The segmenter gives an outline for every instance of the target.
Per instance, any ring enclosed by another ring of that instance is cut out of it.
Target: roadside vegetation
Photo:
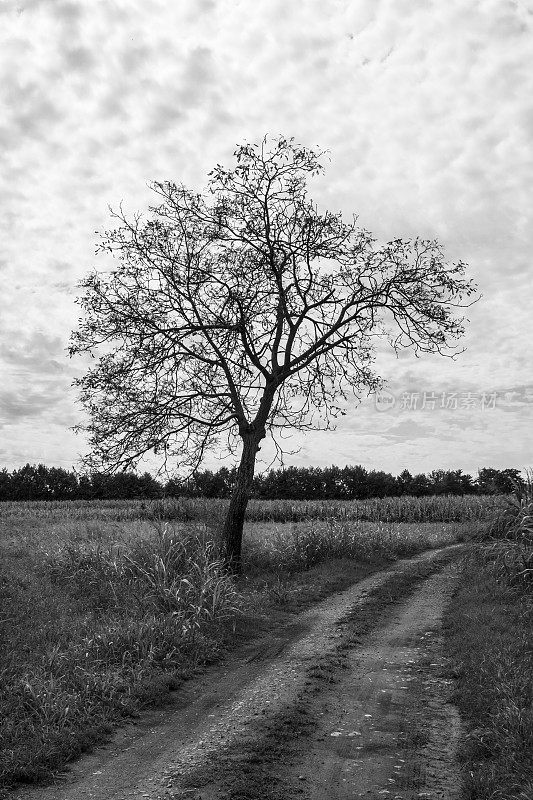
[[[261,630],[266,631],[291,612],[399,558],[465,538],[475,525],[484,525],[482,507],[467,505],[480,498],[426,498],[440,503],[441,520],[434,506],[426,521],[418,521],[421,499],[395,498],[404,505],[329,503],[253,503],[249,513],[260,520],[246,524],[244,574],[237,580],[228,577],[220,557],[219,523],[223,513],[214,502],[189,501],[185,504],[97,503],[4,503],[0,508],[0,603],[0,689],[1,793],[20,781],[31,782],[48,777],[83,750],[104,739],[121,718],[135,716],[143,706],[165,700],[170,692],[202,665],[217,659],[226,649]]]
[[[464,562],[460,585],[447,612],[445,624],[449,647],[457,678],[457,700],[465,726],[464,747],[462,751],[465,785],[465,800],[530,800],[533,796],[533,488],[531,476],[527,486],[503,504],[484,540],[475,544]]]

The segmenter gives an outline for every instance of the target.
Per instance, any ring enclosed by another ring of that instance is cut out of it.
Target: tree
[[[368,473],[366,469],[360,465],[354,466],[346,466],[343,470],[343,477],[346,488],[347,495],[349,499],[364,499],[368,496],[367,491],[367,485]]]
[[[92,273],[83,281],[82,318],[71,340],[71,354],[90,353],[97,356],[94,366],[76,382],[91,421],[87,424],[92,461],[110,470],[131,468],[151,450],[187,469],[197,469],[209,451],[241,453],[237,477],[228,507],[223,536],[228,564],[239,570],[243,521],[253,479],[256,457],[267,432],[280,447],[277,434],[287,429],[331,429],[349,395],[357,399],[381,385],[372,367],[375,340],[385,336],[394,348],[453,355],[465,321],[455,313],[475,291],[463,263],[447,264],[438,241],[396,239],[381,245],[355,221],[345,222],[341,213],[320,210],[307,194],[307,179],[321,172],[321,154],[282,137],[259,145],[245,144],[235,151],[236,164],[229,170],[218,164],[210,174],[206,193],[200,194],[171,182],[151,184],[158,199],[147,220],[138,215],[129,220],[121,209],[111,213],[118,227],[103,234],[100,250],[117,258],[114,270]]]
[[[511,493],[522,488],[526,484],[518,469],[511,468],[500,470],[493,468],[483,468],[478,470],[478,477],[476,481],[480,493],[489,494]]]
[[[461,470],[433,470],[429,475],[429,479],[432,486],[432,493],[438,495],[445,494],[462,495],[474,492],[472,477],[468,474],[463,474]]]
[[[12,480],[10,474],[5,467],[0,470],[0,501],[6,501],[12,499]]]
[[[368,472],[366,479],[366,485],[367,497],[380,497],[395,496],[397,493],[397,484],[396,480],[391,474],[380,471],[372,470]]]
[[[78,494],[78,481],[74,472],[68,471],[60,467],[47,467],[48,479],[49,495],[51,499],[58,500],[75,499]]]
[[[410,495],[414,493],[414,479],[412,475],[409,470],[405,469],[399,474],[396,480],[398,488],[399,493],[402,495]]]
[[[18,470],[14,470],[11,477],[11,491],[14,500],[43,500],[50,499],[49,485],[48,480],[48,469],[44,464],[34,465],[27,464]]]
[[[422,473],[420,473],[413,476],[410,493],[415,496],[426,496],[432,494],[432,489],[430,481],[426,475]]]

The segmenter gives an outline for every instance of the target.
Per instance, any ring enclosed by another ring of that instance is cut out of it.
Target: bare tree
[[[462,262],[447,265],[438,241],[397,240],[381,245],[353,221],[346,223],[340,213],[321,212],[307,194],[307,180],[321,171],[322,154],[283,138],[237,148],[233,170],[217,165],[210,174],[207,191],[202,195],[170,182],[152,184],[158,199],[147,220],[113,212],[119,226],[103,235],[100,249],[118,257],[115,270],[91,274],[83,281],[84,295],[78,300],[85,314],[71,340],[71,354],[87,352],[97,356],[95,364],[77,383],[91,420],[87,426],[93,459],[110,470],[131,467],[152,450],[194,471],[209,451],[234,453],[241,446],[240,464],[224,527],[224,540],[229,566],[239,570],[243,523],[261,440],[285,429],[331,428],[349,394],[357,398],[381,384],[372,369],[375,340],[385,336],[394,348],[454,355],[457,340],[463,333],[463,317],[455,317],[455,308],[467,306],[475,290]]]

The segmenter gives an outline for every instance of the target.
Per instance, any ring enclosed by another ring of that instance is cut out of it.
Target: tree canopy
[[[238,147],[232,169],[217,165],[210,173],[206,191],[200,194],[172,181],[151,185],[158,200],[145,221],[139,214],[129,221],[122,210],[113,214],[119,226],[103,235],[100,249],[117,257],[115,270],[93,273],[83,282],[82,319],[72,339],[71,352],[98,355],[95,363],[77,383],[90,418],[87,428],[94,463],[113,469],[133,467],[151,450],[184,468],[197,469],[208,451],[235,453],[240,442],[243,452],[224,534],[232,559],[238,562],[245,507],[251,488],[257,451],[264,436],[288,429],[330,428],[349,395],[358,399],[381,384],[373,369],[375,341],[385,337],[393,348],[454,355],[465,321],[456,309],[466,306],[476,291],[462,262],[449,265],[437,240],[394,240],[380,245],[354,218],[347,223],[340,212],[321,211],[308,195],[307,180],[321,171],[323,153],[296,144],[292,139],[279,138]]]

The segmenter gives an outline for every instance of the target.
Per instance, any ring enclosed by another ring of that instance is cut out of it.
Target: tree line
[[[269,471],[255,476],[253,482],[251,496],[258,499],[324,500],[333,499],[347,500],[406,495],[419,496],[511,493],[517,485],[523,487],[524,481],[517,469],[481,468],[476,478],[459,470],[434,470],[426,474],[412,474],[406,469],[396,476],[383,471],[365,469],[359,465],[347,467],[291,467]],[[114,474],[99,472],[80,474],[73,470],[28,464],[11,472],[4,468],[0,472],[0,501],[146,499],[189,497],[231,498],[237,478],[237,467],[198,471],[186,479],[172,478],[164,482],[156,479],[149,473],[122,472]]]

